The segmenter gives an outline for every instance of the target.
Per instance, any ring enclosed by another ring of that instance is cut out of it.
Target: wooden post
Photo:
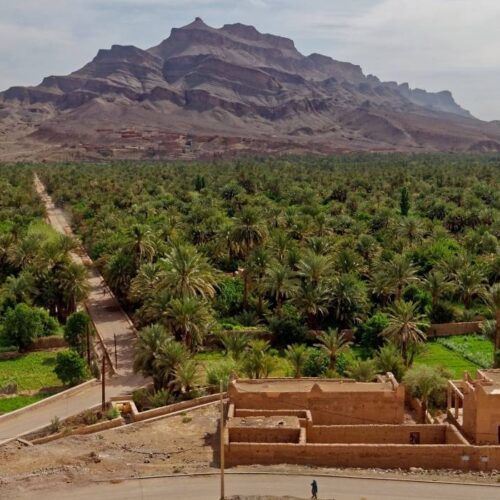
[[[90,334],[89,332],[90,328],[88,324],[87,325],[86,330],[86,334],[87,352],[87,360],[89,368],[90,368],[91,364],[90,347]]]
[[[106,364],[106,357],[105,353],[103,353],[102,364],[102,371],[101,375],[102,385],[102,410],[104,413],[106,406],[106,399],[105,390]]]
[[[116,333],[114,333],[114,341],[115,359],[115,370],[119,369],[118,368],[118,364],[117,349],[117,344]]]
[[[223,383],[221,379],[220,384],[220,500],[224,500],[225,498],[224,470],[225,465],[224,462],[224,413],[223,390]]]

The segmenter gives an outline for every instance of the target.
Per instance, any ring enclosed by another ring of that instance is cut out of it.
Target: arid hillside
[[[483,152],[500,151],[500,122],[484,122],[475,118],[455,102],[450,92],[431,93],[393,82],[382,82],[373,75],[366,76],[358,66],[318,54],[302,55],[290,39],[258,32],[255,28],[241,24],[226,25],[219,29],[211,28],[199,18],[183,28],[174,28],[168,38],[146,51],[133,46],[113,46],[108,50],[100,50],[91,62],[67,76],[48,76],[37,87],[13,87],[0,94],[0,160],[30,159],[143,158],[193,158],[256,152],[281,153],[307,152],[324,153],[351,151],[456,151]]]

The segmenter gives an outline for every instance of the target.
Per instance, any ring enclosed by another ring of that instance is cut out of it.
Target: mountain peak
[[[199,17],[182,28],[173,28],[170,36],[155,47],[145,50],[132,46],[115,45],[99,52],[91,62],[69,75],[48,77],[37,87],[14,87],[0,94],[0,142],[15,130],[25,129],[30,139],[42,142],[83,145],[91,151],[101,151],[103,145],[124,154],[175,147],[160,134],[155,136],[152,129],[203,137],[213,136],[217,139],[205,145],[207,153],[225,147],[221,137],[234,137],[234,148],[249,147],[248,138],[261,142],[263,151],[273,149],[328,152],[349,150],[380,151],[468,151],[500,148],[500,126],[476,120],[456,103],[448,91],[434,93],[412,88],[408,83],[384,82],[372,75],[366,76],[359,66],[314,53],[306,57],[296,49],[293,41],[284,37],[259,32],[255,27],[239,23],[225,25],[219,28],[210,27]],[[86,150],[78,154],[87,156]]]
[[[205,29],[210,28],[202,19],[201,17],[196,17],[194,21],[187,25],[182,28],[183,29]]]

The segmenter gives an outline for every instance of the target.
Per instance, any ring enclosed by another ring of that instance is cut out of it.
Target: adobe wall
[[[235,443],[226,446],[227,463],[231,466],[238,465],[258,464],[262,465],[281,464],[291,464],[325,466],[329,467],[392,468],[402,468],[419,467],[427,469],[491,470],[500,468],[500,446],[478,447],[467,445],[428,445],[376,444],[287,444]]]
[[[445,444],[447,441],[447,425],[368,425],[316,426],[316,425],[307,430],[307,443],[363,443],[368,444],[372,443],[389,444],[410,444],[410,434],[417,431],[420,435],[420,444]]]
[[[251,392],[241,393],[237,391],[230,391],[230,399],[236,408],[273,410],[294,409],[310,409],[312,416],[313,422],[318,425],[370,424],[402,423],[404,419],[404,388],[400,387],[395,391],[365,392],[296,392],[284,393],[262,392]]]
[[[432,324],[429,328],[427,332],[427,337],[438,337],[458,335],[462,335],[481,332],[482,321],[474,321],[472,322],[458,322],[454,323]]]
[[[237,427],[227,429],[230,443],[236,442],[269,443],[299,443],[300,433],[300,428],[259,428]]]
[[[499,444],[500,410],[500,395],[492,394],[488,394],[483,386],[477,386],[473,394],[464,395],[464,416],[467,414],[471,403],[474,402],[476,406],[469,421],[464,417],[464,427],[467,433],[472,432],[475,444]]]

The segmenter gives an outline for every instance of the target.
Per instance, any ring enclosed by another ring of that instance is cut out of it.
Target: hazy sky
[[[219,27],[226,23],[240,22],[256,26],[259,31],[282,35],[294,39],[297,47],[304,54],[316,52],[361,65],[366,74],[372,73],[384,80],[395,80],[432,91],[450,89],[460,104],[482,119],[500,119],[500,0],[13,0],[3,0],[0,9],[0,90],[15,85],[38,84],[45,75],[66,74],[80,67],[94,57],[98,49],[117,43],[149,48],[168,36],[172,27],[184,26],[200,15],[208,25]]]

